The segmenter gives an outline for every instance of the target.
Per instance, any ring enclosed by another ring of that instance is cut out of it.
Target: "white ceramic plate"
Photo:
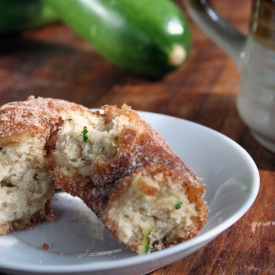
[[[172,148],[199,177],[203,178],[207,186],[207,192],[205,198],[209,205],[210,212],[208,222],[198,236],[182,244],[143,256],[138,256],[111,237],[104,227],[84,204],[78,199],[61,192],[56,194],[53,200],[53,209],[57,217],[56,222],[39,225],[34,229],[7,235],[0,236],[0,271],[12,274],[72,274],[76,275],[83,274],[125,275],[144,274],[172,263],[194,252],[209,242],[243,216],[253,203],[257,195],[259,187],[259,176],[257,168],[250,156],[238,144],[221,134],[205,127],[185,120],[153,113],[140,112],[141,116],[153,126],[168,142]],[[43,247],[43,243],[48,243],[51,247],[45,251]]]

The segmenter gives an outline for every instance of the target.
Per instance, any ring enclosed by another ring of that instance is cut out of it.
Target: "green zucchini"
[[[149,77],[160,77],[181,65],[185,60],[190,50],[190,30],[188,24],[181,11],[172,1],[168,0],[59,0],[44,0],[45,3],[55,9],[58,13],[61,19],[65,22],[88,42],[92,45],[95,50],[106,59],[122,68],[135,73]]]
[[[58,18],[57,14],[53,10],[53,9],[47,6],[40,0],[0,0],[0,34],[6,34],[16,32],[23,30],[28,29],[39,27],[57,20]]]

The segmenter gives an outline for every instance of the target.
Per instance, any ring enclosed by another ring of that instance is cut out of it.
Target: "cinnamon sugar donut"
[[[207,206],[203,199],[205,185],[182,161],[170,148],[161,136],[135,112],[125,104],[120,109],[115,106],[102,106],[103,113],[91,111],[79,105],[59,100],[30,97],[28,101],[11,103],[0,107],[0,151],[2,155],[0,163],[0,234],[26,228],[51,217],[50,201],[56,187],[82,199],[93,212],[102,220],[113,235],[139,254],[143,254],[170,246],[195,236],[206,222],[207,216]]]

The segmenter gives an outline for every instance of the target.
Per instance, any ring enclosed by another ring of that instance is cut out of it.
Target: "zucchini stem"
[[[175,45],[169,55],[169,64],[172,66],[177,67],[181,65],[185,60],[187,56],[187,55],[186,51],[184,47],[180,45]]]

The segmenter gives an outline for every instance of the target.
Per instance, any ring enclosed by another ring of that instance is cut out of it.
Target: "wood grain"
[[[188,16],[192,31],[193,43],[193,50],[185,65],[160,80],[154,81],[139,77],[122,70],[109,63],[96,54],[92,48],[72,31],[64,25],[59,23],[34,31],[27,31],[18,36],[7,37],[0,39],[0,104],[18,100],[24,100],[30,95],[60,98],[82,104],[88,107],[99,107],[105,104],[114,104],[119,106],[125,103],[131,105],[133,109],[167,114],[196,122],[216,130],[231,138],[241,145],[251,155],[260,171],[261,183],[259,195],[250,210],[236,223],[203,248],[189,256],[173,264],[150,273],[150,275],[203,274],[275,274],[275,210],[274,198],[275,190],[275,155],[266,150],[254,140],[238,115],[235,102],[239,87],[240,74],[232,60],[205,35]],[[250,1],[244,0],[221,1],[215,0],[213,4],[227,20],[244,33],[247,32],[250,9]],[[185,11],[182,3],[177,0],[177,4]]]

